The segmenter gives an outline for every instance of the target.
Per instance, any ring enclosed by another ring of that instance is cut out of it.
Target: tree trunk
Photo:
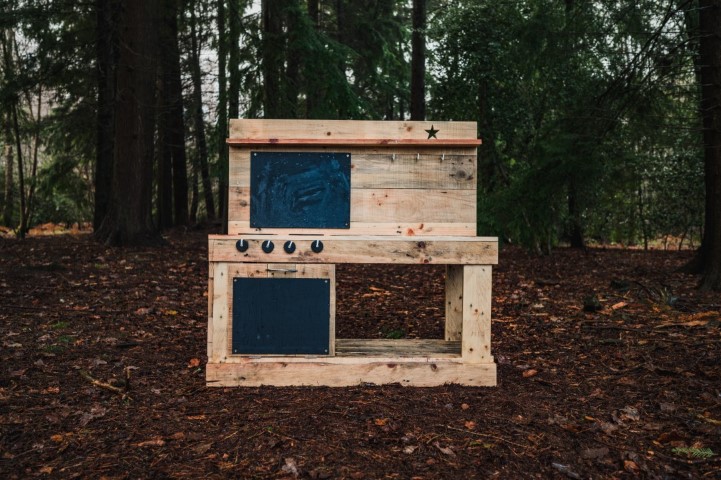
[[[193,108],[194,130],[196,141],[196,175],[198,167],[200,170],[207,215],[209,219],[215,219],[215,206],[209,172],[208,161],[208,152],[205,133],[205,126],[203,114],[202,81],[200,63],[200,49],[197,30],[198,26],[195,14],[195,1],[191,5],[191,16],[190,25],[191,33],[191,77],[193,85]]]
[[[168,128],[169,114],[167,102],[166,83],[162,77],[157,82],[158,95],[155,119],[157,127],[157,132],[155,153],[157,165],[156,190],[156,224],[162,230],[173,227],[173,199],[172,180],[173,176],[172,165],[172,156],[168,138],[169,134]],[[160,72],[161,77],[165,76],[165,72]]]
[[[316,114],[315,110],[321,102],[321,94],[318,88],[309,88],[306,94],[306,101],[305,118],[316,118]],[[311,20],[313,26],[316,31],[320,31],[319,0],[307,0],[308,14]],[[307,86],[309,83],[306,78],[305,82]]]
[[[411,89],[411,100],[410,104],[411,116],[411,120],[425,120],[425,59],[426,55],[425,48],[426,10],[426,0],[413,0],[412,17],[413,26],[412,35]]]
[[[13,191],[14,187],[13,176],[14,162],[12,142],[12,135],[10,117],[9,113],[4,123],[5,127],[5,149],[4,153],[5,163],[4,191],[3,198],[3,225],[10,227],[13,219],[13,210],[14,198]]]
[[[721,0],[699,0],[699,78],[701,86],[701,98],[700,107],[703,135],[705,182],[705,224],[704,235],[698,256],[702,274],[701,289],[721,291]]]
[[[571,248],[585,248],[584,232],[581,217],[581,210],[578,201],[578,192],[576,180],[569,176],[568,185],[568,202],[569,224],[569,240]]]
[[[17,100],[12,107],[13,130],[14,132],[18,171],[18,172],[20,207],[20,224],[18,234],[19,238],[24,238],[28,227],[27,222],[25,196],[24,173],[24,168],[22,154],[22,148],[19,127],[17,112],[18,106]]]
[[[111,192],[114,142],[114,114],[115,80],[117,60],[117,13],[118,9],[117,0],[96,0],[95,4],[96,22],[96,51],[97,113],[95,180],[93,227],[96,231],[108,212]]]
[[[40,143],[42,104],[42,86],[38,87],[37,109],[36,114],[33,120],[35,127],[33,143],[33,156],[29,189],[26,204],[26,208],[25,217],[29,227],[32,219],[34,203],[34,197],[37,180],[38,158]],[[30,97],[28,94],[28,107],[32,117],[32,102]]]
[[[227,90],[226,66],[228,41],[227,37],[224,0],[218,0],[217,7],[218,49],[218,83],[219,87],[218,106],[218,122],[217,137],[219,181],[219,208],[222,232],[227,234],[228,210],[228,152],[226,142],[228,135]]]
[[[262,66],[264,85],[263,99],[264,113],[264,118],[281,118],[281,99],[280,77],[282,70],[282,55],[283,51],[282,32],[282,23],[279,0],[262,0]]]
[[[152,169],[154,126],[153,115],[155,91],[155,55],[157,14],[155,2],[126,1],[120,18],[119,27],[119,59],[117,73],[117,89],[115,107],[115,128],[112,185],[111,199],[108,211],[97,232],[97,238],[109,245],[122,245],[161,244],[162,240],[153,224],[151,215],[152,199]]]
[[[229,6],[228,11],[229,33],[228,52],[229,66],[228,64],[229,76],[228,103],[229,104],[228,115],[229,119],[237,119],[239,116],[239,103],[241,78],[240,71],[240,47],[239,43],[240,29],[240,0],[231,0],[228,4]]]
[[[183,111],[183,96],[181,79],[180,58],[178,43],[178,0],[166,0],[166,5],[164,18],[167,35],[167,48],[163,55],[165,59],[164,78],[164,92],[166,92],[167,106],[167,127],[166,146],[170,151],[172,166],[174,225],[188,225],[188,179],[185,148],[185,127]]]

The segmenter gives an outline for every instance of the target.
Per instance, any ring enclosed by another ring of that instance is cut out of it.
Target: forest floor
[[[207,319],[207,231],[169,233],[167,247],[112,249],[94,243],[89,235],[62,235],[0,241],[0,478],[309,478],[313,479],[584,478],[721,478],[721,298],[695,291],[696,278],[677,272],[692,253],[612,249],[556,250],[551,256],[533,257],[516,248],[503,248],[493,278],[493,350],[498,366],[498,387],[473,388],[450,385],[434,388],[362,385],[350,388],[208,388],[204,379]],[[435,266],[338,266],[338,337],[405,337],[443,338],[444,268]],[[601,303],[599,311],[584,312],[584,299],[595,294]]]

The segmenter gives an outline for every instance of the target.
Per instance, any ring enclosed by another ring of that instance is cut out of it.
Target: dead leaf
[[[135,312],[135,314],[140,315],[147,315],[153,312],[153,308],[151,307],[140,307],[142,308],[138,308]]]
[[[53,472],[54,468],[55,467],[48,466],[44,466],[39,469],[39,473],[42,474],[50,474]]]
[[[15,378],[24,376],[27,370],[28,369],[20,369],[18,370],[17,370],[10,372],[10,377],[15,377]]]
[[[60,393],[60,388],[57,386],[51,386],[53,387],[48,387],[41,392],[44,394],[56,394]]]
[[[375,425],[380,426],[384,426],[388,423],[389,419],[387,418],[378,418],[374,420]]]
[[[524,378],[529,378],[534,376],[537,375],[538,371],[535,369],[527,369],[529,370],[525,370],[522,374]]]
[[[470,407],[467,403],[464,403],[461,405],[461,409],[464,410],[468,410]]]
[[[192,449],[197,455],[201,455],[207,452],[211,449],[212,445],[212,442],[205,442],[207,443],[203,443],[199,444],[192,448]]]
[[[617,310],[625,307],[628,305],[627,302],[625,302],[621,301],[611,306],[612,311],[613,310]]]
[[[581,452],[581,458],[586,459],[597,459],[605,457],[609,454],[609,449],[606,447],[601,447],[599,448],[590,448],[586,449]]]
[[[704,421],[713,425],[720,426],[721,426],[721,420],[719,420],[700,414],[696,417]]]
[[[441,447],[439,443],[435,441],[434,446],[440,451],[444,454],[450,456],[455,457],[456,455],[454,451],[449,447]]]
[[[476,425],[477,424],[473,421],[466,421],[464,424],[467,429],[471,430],[475,429]]]
[[[404,453],[409,454],[413,454],[418,448],[418,446],[406,446],[403,450]]]
[[[624,470],[625,470],[632,473],[637,473],[639,469],[638,465],[633,461],[631,460],[624,460]]]
[[[199,415],[196,415],[185,417],[189,420],[203,420],[207,417],[203,414]]]
[[[134,446],[139,447],[160,447],[165,445],[165,440],[162,440],[164,439],[158,437],[158,438],[148,440],[144,441],[134,444]]]
[[[640,421],[640,414],[636,408],[629,406],[627,406],[621,410],[621,414],[619,418],[624,421]]]
[[[191,359],[188,364],[188,368],[194,368],[199,366],[200,364],[200,359],[196,358],[191,358]]]
[[[295,460],[292,458],[285,458],[285,465],[280,469],[285,473],[289,473],[295,477],[297,478],[299,476],[299,472]]]

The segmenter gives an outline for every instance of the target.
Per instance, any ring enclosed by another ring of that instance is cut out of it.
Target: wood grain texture
[[[413,239],[380,236],[351,236],[322,238],[324,249],[319,253],[312,252],[311,245],[316,238],[288,237],[273,237],[251,235],[241,237],[250,244],[248,250],[240,253],[235,246],[239,236],[210,236],[209,241],[209,261],[220,262],[265,262],[298,264],[303,263],[320,263],[324,264],[345,263],[431,264],[469,264],[484,265],[497,263],[498,251],[496,238],[484,239],[473,237],[448,237],[442,236]],[[290,238],[296,243],[296,251],[291,254],[285,253],[282,247],[283,243]],[[261,248],[261,244],[269,239],[275,243],[275,249],[267,255]]]
[[[419,357],[423,356],[437,358],[461,358],[461,348],[460,341],[449,342],[437,339],[336,339],[336,351],[338,356],[382,356]]]
[[[446,297],[445,306],[445,333],[444,337],[446,341],[460,341],[462,337],[463,327],[463,265],[446,265],[445,295]]]
[[[433,359],[421,358],[416,361],[398,357],[389,359],[384,359],[373,357],[336,357],[315,361],[307,360],[298,362],[286,361],[257,362],[252,359],[245,363],[207,364],[206,369],[207,386],[244,386],[255,387],[264,385],[285,386],[321,386],[342,387],[366,384],[384,385],[397,383],[404,386],[427,387],[454,384],[470,386],[496,386],[496,364],[463,364],[451,359],[443,358]],[[353,363],[340,362],[337,360],[349,360]]]
[[[321,230],[315,229],[261,229],[250,227],[250,221],[229,221],[228,230],[229,235],[254,234],[261,234],[287,236],[300,235],[318,237],[327,236],[331,237],[336,236],[361,235],[394,236],[408,237],[419,236],[437,236],[439,235],[476,237],[476,223],[467,223],[391,222],[380,223],[376,222],[357,222],[351,223],[351,229],[325,229]]]
[[[437,153],[431,154],[412,152],[406,152],[399,154],[370,154],[365,152],[351,155],[352,188],[357,189],[392,188],[453,189],[465,189],[472,190],[476,188],[476,153],[456,155]],[[250,185],[250,150],[231,149],[231,155],[229,177],[229,186],[246,187]]]
[[[407,189],[351,189],[351,208],[350,212],[351,228],[355,222],[368,223],[426,223],[476,223],[476,190]],[[250,187],[229,187],[229,221],[237,221],[250,220]]]
[[[464,363],[484,363],[493,362],[490,346],[491,332],[491,275],[492,267],[488,265],[464,265],[463,270],[463,315],[462,338],[462,354]]]
[[[217,263],[213,269],[214,273],[213,286],[213,315],[211,328],[209,328],[209,362],[221,362],[226,359],[229,351],[228,338],[228,326],[231,318],[229,315],[230,309],[229,302],[232,306],[231,289],[229,292],[228,269],[228,263]]]
[[[475,122],[436,122],[414,121],[370,121],[324,120],[235,119],[230,121],[230,131],[229,135],[231,139],[250,139],[279,142],[285,140],[314,140],[337,141],[358,140],[392,140],[396,141],[411,140],[429,140],[427,131],[432,127],[439,132],[436,136],[439,143],[445,140],[477,139],[477,128]]]

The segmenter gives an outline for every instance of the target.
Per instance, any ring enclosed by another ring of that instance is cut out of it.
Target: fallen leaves
[[[162,438],[158,437],[143,441],[133,444],[133,446],[142,448],[145,447],[160,447],[164,446],[167,442]]]

